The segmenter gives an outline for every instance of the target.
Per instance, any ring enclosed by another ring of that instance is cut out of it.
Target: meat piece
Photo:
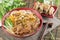
[[[52,15],[54,12],[54,8],[52,6],[49,10],[49,15]]]

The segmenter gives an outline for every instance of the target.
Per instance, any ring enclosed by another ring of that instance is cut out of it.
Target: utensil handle
[[[47,23],[43,23],[42,31],[40,32],[37,40],[41,40],[45,30],[47,25]]]

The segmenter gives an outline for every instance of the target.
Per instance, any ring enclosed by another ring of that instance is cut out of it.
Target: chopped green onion
[[[8,17],[5,21],[5,26],[11,28],[13,27],[13,23],[12,22]]]

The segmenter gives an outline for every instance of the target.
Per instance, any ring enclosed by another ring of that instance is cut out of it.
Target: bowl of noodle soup
[[[2,27],[3,31],[7,33],[16,37],[22,38],[20,37],[26,37],[31,36],[38,32],[42,27],[43,22],[42,17],[39,13],[38,11],[37,13],[37,11],[30,8],[18,8],[14,9],[5,14],[2,20]]]

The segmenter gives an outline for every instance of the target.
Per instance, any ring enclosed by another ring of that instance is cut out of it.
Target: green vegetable
[[[4,23],[6,28],[12,28],[13,27],[13,23],[12,23],[11,19],[7,18],[5,21],[5,23]]]
[[[43,0],[36,0],[43,3],[45,1]]]
[[[0,21],[2,18],[2,13],[0,13]]]

